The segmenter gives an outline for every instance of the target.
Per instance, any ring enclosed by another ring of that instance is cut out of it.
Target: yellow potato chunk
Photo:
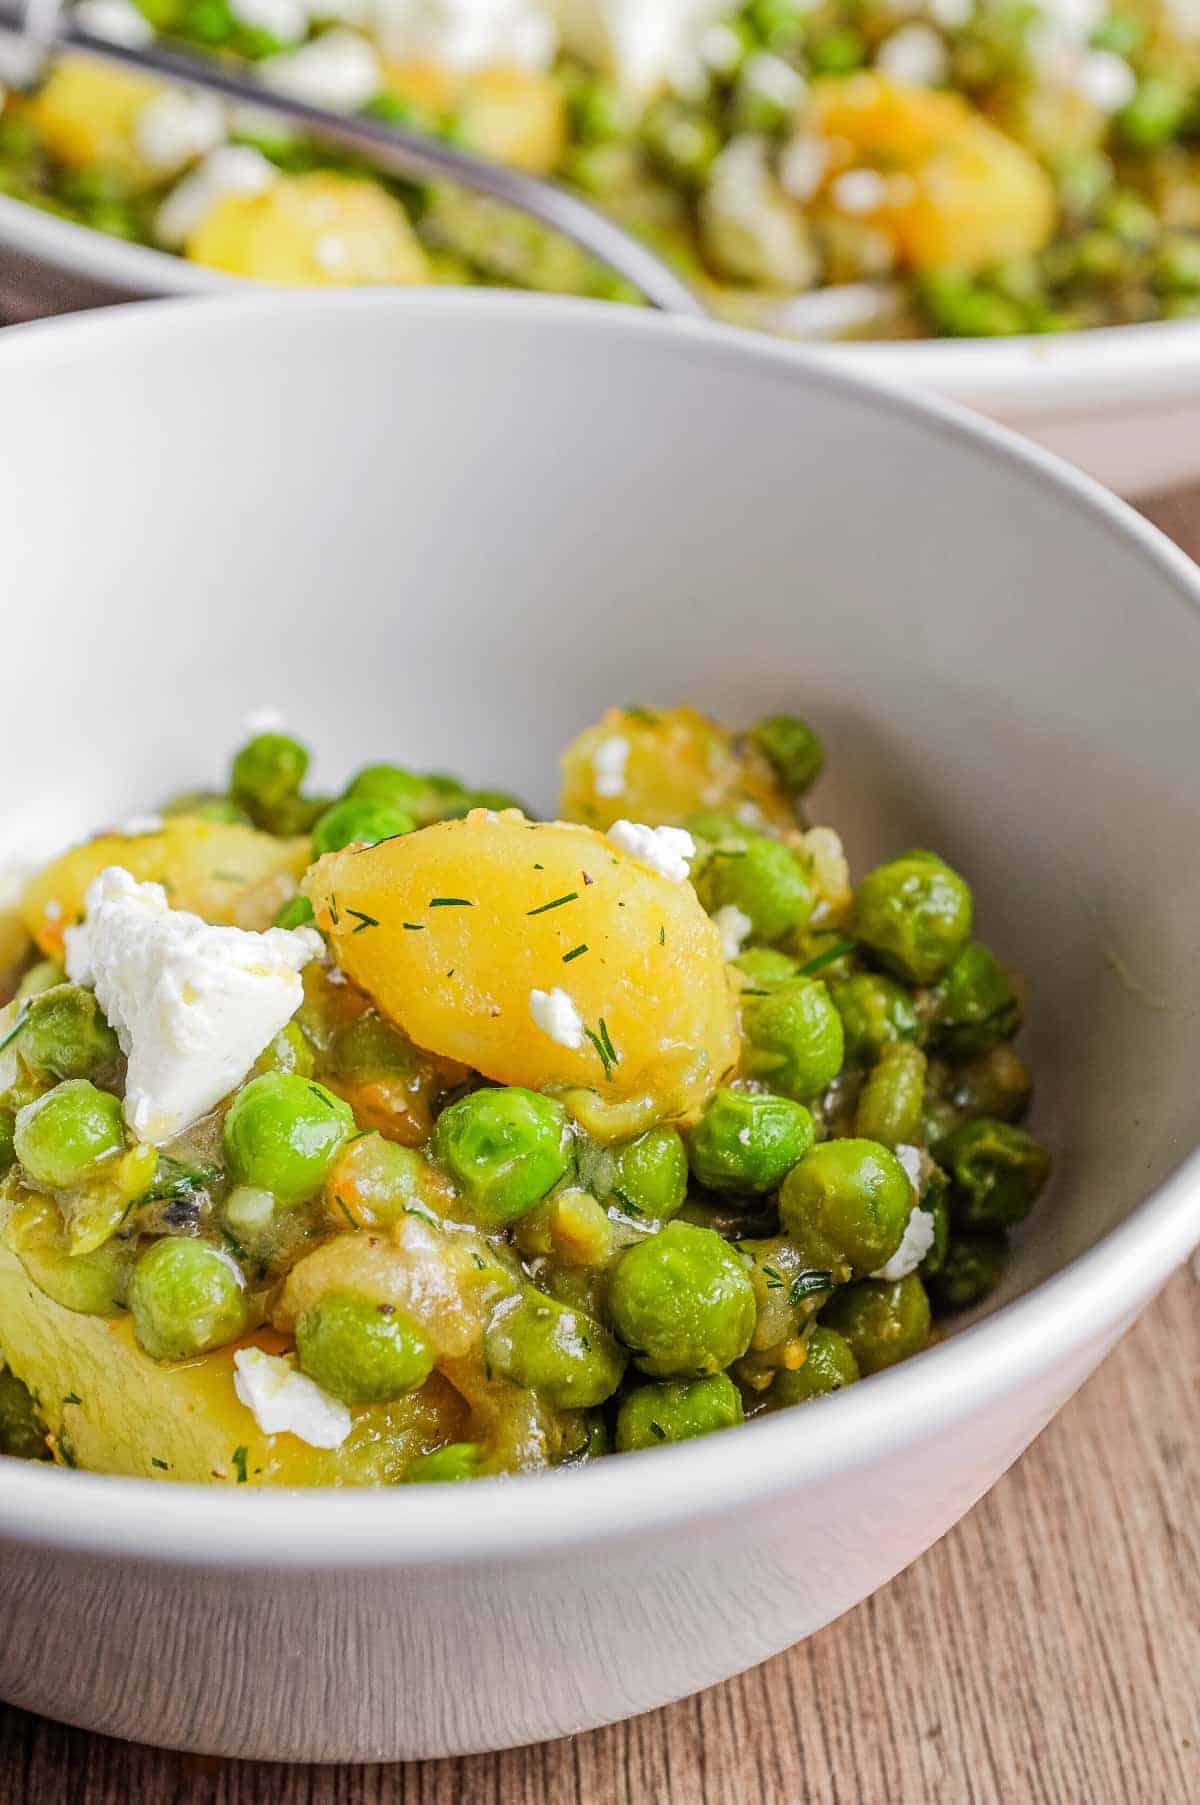
[[[784,830],[796,827],[795,813],[765,758],[755,748],[687,705],[668,710],[611,708],[599,723],[580,734],[563,755],[560,812],[565,817],[604,829],[623,818],[653,825],[680,824],[701,810],[740,814],[748,825],[771,825]]]
[[[657,1116],[693,1116],[738,1056],[738,1030],[718,934],[688,882],[668,879],[586,827],[528,822],[518,811],[478,811],[375,846],[328,854],[311,869],[303,887],[345,973],[421,1047],[461,1062],[500,1082],[561,1091],[584,1089],[615,1105],[648,1098]],[[533,991],[566,990],[582,1027],[555,1039],[531,1014]]]
[[[496,66],[475,72],[466,78],[458,103],[458,126],[467,146],[483,155],[534,174],[545,175],[555,167],[565,150],[567,135],[566,103],[558,86],[549,76],[513,67]]]
[[[163,883],[173,907],[194,912],[210,922],[259,929],[267,927],[305,869],[311,853],[308,838],[279,839],[249,827],[181,816],[168,818],[160,831],[140,835],[104,834],[66,852],[31,880],[20,908],[26,927],[44,953],[61,957],[64,930],[82,918],[85,892],[93,879],[108,866],[121,866],[139,880]]]
[[[185,242],[185,254],[193,261],[240,276],[287,286],[370,285],[414,285],[428,280],[429,264],[400,203],[374,182],[337,174],[315,172],[298,176],[283,176],[261,195],[227,194],[215,201]]]
[[[433,59],[411,57],[383,61],[384,90],[390,96],[435,119],[444,119],[452,111],[459,88],[458,73]]]
[[[818,205],[836,206],[836,179],[850,167],[876,170],[885,178],[879,205],[853,215],[861,225],[879,227],[892,239],[902,263],[919,270],[950,266],[972,270],[998,260],[1035,253],[1049,241],[1056,223],[1056,204],[1052,182],[1030,153],[972,109],[960,95],[906,86],[869,73],[814,83],[809,129],[815,129],[831,148],[829,180]]]
[[[30,100],[26,113],[51,156],[71,168],[103,167],[137,182],[151,183],[157,177],[138,149],[136,131],[138,117],[145,107],[165,90],[162,84],[138,73],[111,67],[83,56],[68,56],[59,61],[40,90]]]
[[[354,1409],[351,1434],[339,1449],[317,1450],[289,1434],[265,1436],[234,1390],[233,1346],[175,1366],[158,1364],[136,1345],[129,1316],[78,1315],[53,1301],[33,1284],[13,1251],[0,1245],[0,1355],[36,1395],[58,1459],[94,1471],[197,1483],[311,1486],[396,1484],[414,1457],[463,1432],[467,1413],[462,1398],[436,1372],[420,1391],[397,1402]],[[278,1353],[287,1344],[268,1329],[239,1344]]]

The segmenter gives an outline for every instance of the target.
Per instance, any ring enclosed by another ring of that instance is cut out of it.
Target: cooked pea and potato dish
[[[1200,310],[1200,19],[1193,0],[746,0],[275,0],[79,0],[78,16],[91,32],[137,45],[155,30],[196,49],[251,62],[265,86],[317,105],[417,127],[581,192],[671,260],[721,317],[785,333],[878,337],[1003,336],[1196,315]],[[452,185],[390,181],[287,130],[277,120],[78,55],[64,57],[33,92],[0,94],[0,192],[229,274],[287,284],[487,283],[633,300],[636,294],[565,241]]]
[[[510,796],[385,763],[366,766],[334,797],[307,793],[308,751],[282,730],[257,731],[234,757],[226,791],[191,793],[74,847],[29,878],[0,921],[9,1000],[0,1015],[0,1449],[98,1471],[233,1485],[368,1485],[460,1480],[582,1462],[701,1435],[812,1400],[922,1351],[939,1315],[979,1303],[1002,1279],[1008,1231],[1028,1214],[1048,1177],[1050,1156],[1023,1128],[1031,1077],[1012,1043],[1022,1018],[1022,983],[975,934],[967,880],[931,850],[906,850],[852,882],[838,833],[804,815],[823,749],[804,720],[780,714],[734,734],[689,707],[613,709],[566,750],[558,820],[541,821]]]

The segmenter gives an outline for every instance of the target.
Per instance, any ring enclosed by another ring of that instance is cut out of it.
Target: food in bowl
[[[308,752],[282,731],[259,732],[237,753],[225,792],[192,794],[70,849],[32,877],[5,924],[12,996],[0,1017],[5,1165],[0,1204],[0,1447],[87,1468],[199,1482],[319,1485],[443,1481],[558,1465],[690,1438],[828,1393],[921,1351],[938,1312],[977,1303],[1000,1281],[1008,1229],[1027,1216],[1049,1173],[1049,1155],[1021,1126],[1031,1079],[1011,1040],[1022,1019],[1022,983],[975,937],[969,885],[932,851],[907,851],[851,884],[838,834],[802,817],[823,749],[802,719],[777,715],[738,735],[683,707],[613,709],[566,751],[560,821],[536,821],[509,797],[387,764],[364,767],[336,799],[303,794]]]
[[[265,83],[322,105],[415,124],[517,167],[573,185],[671,259],[722,316],[747,325],[861,337],[1004,336],[1197,315],[1200,310],[1200,27],[1184,0],[1028,0],[824,0],[620,7],[589,0],[515,0],[481,9],[461,0],[395,0],[367,9],[276,0],[81,0],[80,15],[93,30],[136,41],[152,24],[194,46],[254,60]],[[634,292],[564,239],[449,185],[395,182],[315,147],[269,119],[72,54],[29,97],[10,92],[0,111],[0,191],[123,238],[158,246],[225,273],[290,284],[494,283],[634,300]],[[812,312],[812,291],[829,288],[828,308]]]

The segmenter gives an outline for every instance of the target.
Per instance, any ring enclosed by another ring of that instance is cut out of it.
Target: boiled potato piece
[[[83,56],[67,56],[56,64],[45,83],[28,103],[27,113],[48,153],[66,166],[80,170],[96,166],[122,175],[135,182],[149,184],[159,178],[138,148],[137,121],[145,107],[166,91],[163,85],[144,75],[104,65]]]
[[[815,129],[831,148],[830,182],[850,168],[877,169],[886,179],[881,204],[853,216],[862,224],[878,226],[892,239],[902,262],[917,270],[953,266],[969,271],[999,260],[1036,253],[1049,241],[1055,227],[1056,205],[1052,182],[1030,153],[973,110],[961,96],[902,85],[871,73],[814,83],[808,129]],[[833,204],[829,183],[822,200]]]
[[[580,734],[563,755],[560,812],[565,817],[604,829],[623,818],[654,825],[682,823],[701,810],[738,814],[749,825],[773,825],[784,830],[796,827],[795,813],[762,754],[690,706],[666,710],[610,708],[599,723]]]
[[[518,811],[479,811],[373,846],[328,854],[312,868],[303,886],[343,970],[421,1047],[461,1062],[500,1082],[561,1091],[583,1086],[613,1103],[650,1097],[658,1115],[693,1116],[738,1056],[738,1031],[717,930],[704,913],[690,884],[666,878],[585,827],[530,823]],[[579,1045],[564,1045],[538,1025],[530,1011],[532,991],[566,990],[581,1023]]]
[[[193,912],[212,922],[257,929],[267,927],[307,866],[311,849],[307,838],[279,839],[248,827],[182,816],[168,818],[160,830],[140,835],[104,834],[66,852],[31,880],[20,908],[26,927],[44,953],[61,957],[64,930],[83,917],[85,892],[93,879],[108,866],[122,866],[139,880],[164,883],[171,906]]]
[[[356,1409],[350,1437],[337,1450],[314,1449],[291,1435],[265,1436],[234,1392],[233,1346],[179,1365],[159,1365],[137,1347],[128,1315],[111,1318],[73,1314],[35,1288],[13,1252],[0,1246],[0,1354],[36,1396],[58,1459],[88,1470],[188,1482],[237,1484],[264,1485],[366,1485],[396,1483],[415,1456],[462,1433],[467,1413],[461,1397],[436,1373],[418,1393],[395,1403]],[[279,1353],[285,1343],[267,1329],[243,1342]]]
[[[394,284],[408,285],[424,283],[430,274],[426,257],[399,202],[373,181],[314,171],[300,176],[283,176],[261,194],[227,194],[218,199],[186,240],[184,253],[194,262],[270,283],[301,286]]]
[[[566,104],[560,89],[549,76],[517,68],[496,66],[474,72],[466,78],[458,101],[457,122],[463,138],[471,150],[536,175],[549,174],[564,153],[567,136]]]

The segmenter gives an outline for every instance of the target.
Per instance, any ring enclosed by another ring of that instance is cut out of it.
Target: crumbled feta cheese
[[[121,822],[113,831],[119,835],[126,837],[138,837],[161,832],[165,825],[165,818],[160,814],[146,814],[132,816]]]
[[[700,62],[702,41],[710,24],[730,10],[727,0],[608,0],[551,0],[550,9],[557,19],[565,48],[611,75],[624,92],[648,98],[690,64]]]
[[[768,141],[755,134],[743,133],[733,137],[713,163],[700,207],[706,239],[725,272],[742,280],[787,292],[809,288],[818,277],[819,267],[805,219],[774,175]]]
[[[553,15],[555,9],[544,0],[377,0],[374,10],[375,32],[389,57],[427,59],[463,72],[499,64],[540,71],[552,64],[558,45],[558,30]]]
[[[928,1253],[935,1239],[934,1216],[917,1205],[912,1209],[900,1245],[885,1265],[869,1276],[894,1282],[915,1272]]]
[[[698,50],[701,60],[705,66],[720,75],[728,76],[736,70],[743,54],[744,47],[742,37],[727,23],[717,23],[706,29],[699,39]]]
[[[556,1043],[570,1049],[576,1049],[582,1045],[584,1037],[583,1018],[569,993],[559,986],[547,991],[532,988],[529,1001],[530,1014],[536,1026]]]
[[[378,53],[365,37],[340,26],[297,48],[262,60],[255,69],[259,79],[269,88],[311,105],[335,111],[356,112],[378,92],[382,82],[382,69]]]
[[[975,8],[975,0],[927,0],[927,10],[935,22],[949,29],[961,27],[971,18]]]
[[[607,738],[598,745],[593,756],[594,784],[596,796],[609,798],[621,795],[625,787],[625,772],[630,750],[629,741],[622,736],[616,735]]]
[[[87,33],[115,44],[136,48],[149,43],[155,34],[146,16],[131,0],[79,0],[71,10],[71,21]]]
[[[695,857],[696,849],[692,835],[684,829],[668,826],[652,827],[622,819],[613,824],[607,835],[610,842],[666,877],[678,881],[686,880],[690,874],[690,861]]]
[[[209,1111],[240,1082],[260,1053],[291,1018],[304,997],[299,971],[324,948],[319,935],[310,928],[256,932],[206,923],[193,913],[171,910],[161,884],[137,882],[128,871],[114,865],[100,874],[86,890],[84,924],[66,930],[66,970],[73,982],[91,986],[128,1059],[125,1104],[126,1121],[139,1140],[163,1145]]]
[[[830,154],[828,143],[814,134],[801,134],[790,141],[781,154],[778,163],[779,184],[790,197],[802,202],[810,201],[816,193],[827,172]]]
[[[832,184],[830,193],[834,206],[843,212],[851,214],[868,214],[883,206],[887,198],[887,185],[884,178],[878,171],[868,168],[856,168],[841,174]]]
[[[920,1148],[912,1144],[900,1143],[895,1148],[896,1157],[906,1173],[915,1192],[919,1193],[921,1185],[922,1155]]]
[[[1137,89],[1137,78],[1131,66],[1120,56],[1110,51],[1093,49],[1088,51],[1079,59],[1071,84],[1077,92],[1100,112],[1110,114],[1118,112],[1131,101]]]
[[[269,1355],[257,1348],[238,1349],[234,1356],[234,1388],[239,1401],[251,1412],[260,1430],[267,1435],[289,1433],[312,1447],[334,1450],[345,1441],[353,1426],[350,1409],[297,1370],[290,1357]]]
[[[712,919],[720,934],[723,954],[726,960],[731,961],[737,958],[752,929],[752,920],[735,904],[727,904],[716,910]]]
[[[180,249],[217,202],[227,194],[253,195],[265,192],[278,178],[278,170],[260,152],[248,146],[224,145],[219,147],[187,174],[164,200],[155,218],[155,233],[160,242],[169,248]]]
[[[791,110],[798,104],[805,90],[804,78],[782,58],[769,52],[759,52],[749,58],[742,73],[742,81],[748,90],[783,110]]]
[[[216,148],[225,138],[224,110],[219,99],[208,93],[178,88],[166,88],[140,109],[135,122],[135,138],[142,157],[157,172],[170,175]]]
[[[320,236],[313,245],[314,260],[324,269],[332,274],[337,274],[346,268],[349,258],[349,251],[344,238],[335,233],[325,233]]]
[[[59,899],[51,898],[45,904],[43,912],[45,920],[53,923],[61,920],[63,912],[63,905]]]
[[[750,1146],[751,1136],[751,1132],[749,1126],[745,1126],[739,1130],[736,1138],[741,1145],[746,1146]]]
[[[929,25],[919,22],[912,22],[891,33],[880,45],[875,57],[876,67],[891,79],[914,86],[934,86],[945,80],[948,70],[948,55],[945,43],[940,34]]]
[[[251,29],[264,31],[280,43],[287,44],[300,42],[308,33],[310,9],[304,0],[230,0],[230,11],[235,19]],[[311,10],[323,18],[330,16],[324,5],[315,5]]]

